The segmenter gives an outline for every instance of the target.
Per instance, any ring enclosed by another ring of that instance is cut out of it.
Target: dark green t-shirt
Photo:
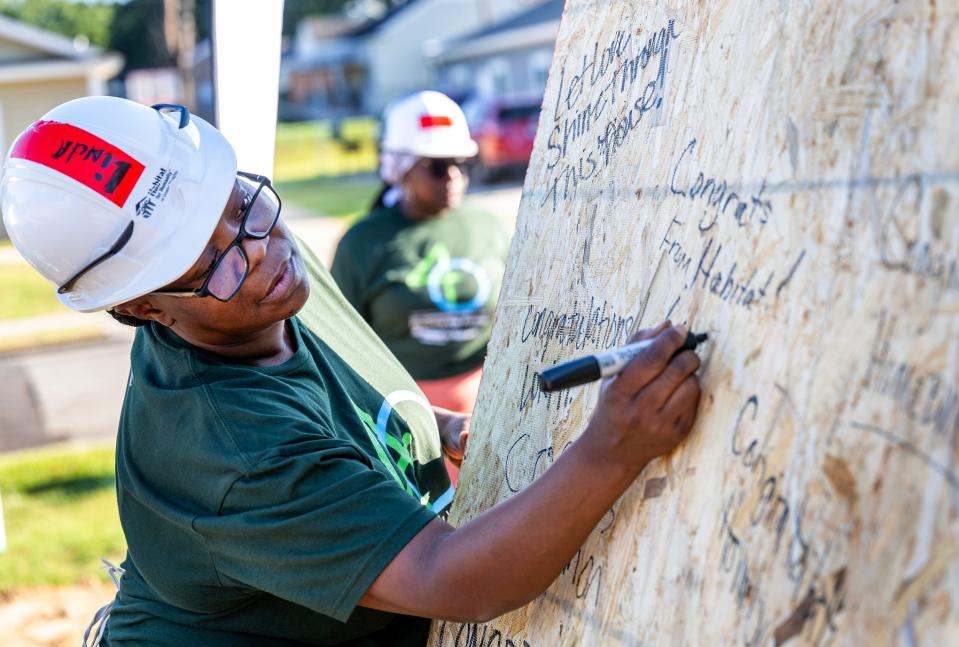
[[[311,299],[299,316],[287,322],[296,345],[294,356],[280,366],[258,367],[228,363],[188,345],[164,327],[152,324],[138,331],[132,353],[132,368],[120,425],[117,449],[117,487],[120,515],[128,546],[126,569],[108,626],[107,644],[232,646],[317,644],[380,645],[423,645],[429,621],[355,606],[377,576],[410,539],[450,504],[452,493],[432,412],[416,385],[345,301],[314,257],[304,250],[312,283]]]
[[[343,293],[415,379],[436,379],[458,374],[481,366],[485,355],[509,244],[509,232],[497,218],[485,211],[465,206],[439,217],[421,221],[408,220],[397,207],[377,209],[348,230],[337,248],[331,271]]]

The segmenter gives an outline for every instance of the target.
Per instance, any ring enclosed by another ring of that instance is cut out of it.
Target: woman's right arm
[[[689,350],[672,357],[686,337],[685,328],[663,325],[636,338],[654,338],[656,342],[635,358],[621,374],[604,384],[596,411],[583,434],[533,484],[457,529],[437,518],[416,535],[377,578],[359,605],[392,612],[464,622],[486,621],[528,603],[545,590],[574,556],[593,528],[651,460],[672,450],[685,436],[695,419],[701,389],[695,374],[700,359]]]

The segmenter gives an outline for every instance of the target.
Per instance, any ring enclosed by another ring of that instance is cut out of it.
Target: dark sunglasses
[[[422,158],[418,163],[423,167],[428,170],[434,179],[442,179],[446,178],[450,167],[456,167],[461,173],[465,174],[467,169],[468,160],[463,158]]]

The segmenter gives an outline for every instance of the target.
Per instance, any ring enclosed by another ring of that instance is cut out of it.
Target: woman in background
[[[418,92],[398,102],[387,113],[382,147],[380,173],[386,185],[367,217],[353,226],[340,241],[332,266],[332,274],[345,296],[392,351],[435,406],[468,413],[474,405],[511,234],[493,214],[462,204],[468,184],[465,163],[477,153],[477,143],[471,139],[463,112],[452,100],[439,92]]]

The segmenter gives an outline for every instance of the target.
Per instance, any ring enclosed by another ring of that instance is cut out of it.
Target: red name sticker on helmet
[[[420,127],[424,129],[436,127],[445,127],[452,126],[453,124],[452,118],[448,116],[432,115],[422,115],[420,118]]]
[[[17,140],[9,156],[41,164],[59,172],[81,183],[122,208],[144,170],[145,166],[120,149],[88,132],[72,125],[54,121],[38,121]]]

